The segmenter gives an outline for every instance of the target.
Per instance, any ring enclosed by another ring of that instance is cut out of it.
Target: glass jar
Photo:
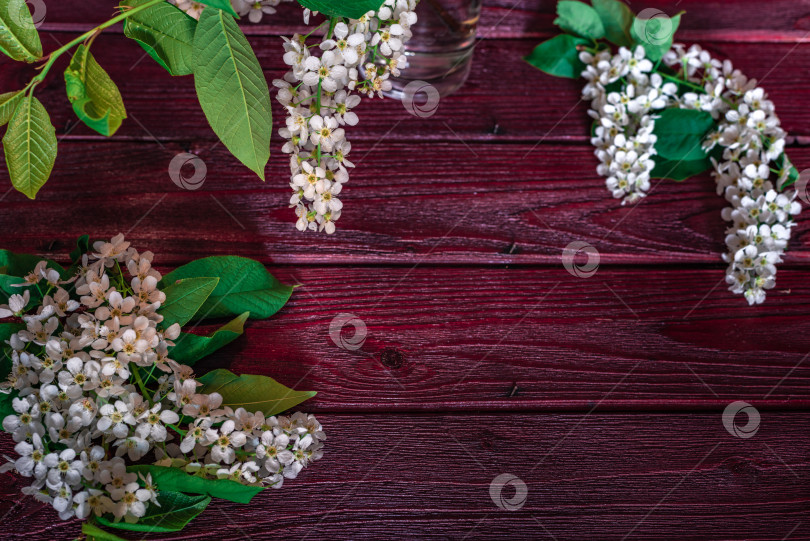
[[[389,95],[401,99],[403,95],[403,89],[413,81],[422,81],[436,88],[440,97],[444,97],[458,90],[464,83],[469,75],[476,38],[476,32],[481,10],[481,0],[421,0],[416,8],[417,23],[411,27],[414,36],[405,43],[404,50],[410,66],[402,71],[400,77],[392,79],[393,87]]]

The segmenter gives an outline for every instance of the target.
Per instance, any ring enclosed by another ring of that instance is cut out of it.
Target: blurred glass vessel
[[[481,11],[481,0],[420,0],[416,10],[418,21],[411,28],[414,36],[405,44],[404,49],[410,66],[397,78],[392,78],[393,88],[387,95],[400,99],[403,95],[403,90],[411,81],[423,81],[435,87],[440,96],[444,97],[458,90],[464,83],[469,75],[476,38],[476,31]]]

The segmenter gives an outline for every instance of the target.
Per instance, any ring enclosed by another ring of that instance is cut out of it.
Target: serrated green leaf
[[[215,277],[201,277],[199,278],[187,278],[171,284],[163,290],[166,296],[166,301],[157,312],[165,318],[161,324],[162,328],[167,328],[177,322],[181,327],[192,319],[217,285],[219,279]]]
[[[260,263],[252,259],[235,256],[214,256],[193,261],[176,269],[163,277],[162,284],[170,284],[179,279],[195,277],[219,277],[219,282],[216,288],[199,311],[195,319],[223,317],[233,317],[248,311],[252,319],[264,319],[270,317],[283,307],[291,296],[293,287],[282,284]]]
[[[588,40],[567,34],[560,34],[536,46],[532,53],[524,58],[528,63],[544,72],[554,76],[570,78],[578,78],[586,66],[580,61],[577,46],[589,43]]]
[[[153,465],[134,465],[127,468],[128,472],[146,475],[151,473],[153,482],[157,485],[159,491],[181,491],[193,494],[205,495],[244,504],[249,503],[254,496],[264,489],[260,486],[250,486],[228,479],[209,479],[189,474],[177,468]]]
[[[101,524],[108,527],[131,531],[148,532],[174,532],[182,530],[190,521],[203,512],[212,499],[207,496],[191,496],[178,492],[160,490],[157,496],[159,506],[152,504],[148,506],[146,514],[135,523],[128,523],[124,521],[116,522],[110,519],[110,515],[104,515],[95,519]]]
[[[598,14],[602,22],[605,32],[605,38],[612,43],[621,46],[629,47],[634,43],[629,31],[635,18],[633,13],[627,5],[622,0],[592,0],[593,7]]]
[[[599,15],[594,8],[589,5],[577,0],[561,0],[557,5],[557,12],[558,16],[553,22],[565,31],[593,40],[599,39],[605,37],[605,29]]]
[[[7,167],[13,186],[32,200],[48,179],[53,168],[57,151],[57,139],[47,111],[37,98],[27,95],[20,100],[10,121],[3,141],[3,145]]]
[[[630,30],[631,36],[636,44],[642,45],[646,51],[646,55],[652,62],[656,62],[661,59],[664,55],[672,46],[674,35],[678,28],[680,23],[681,13],[671,18],[659,11],[659,15],[646,19],[635,18]]]
[[[665,159],[679,161],[679,160],[690,161],[703,160],[707,158],[707,154],[702,147],[703,142],[708,132],[715,127],[715,122],[710,113],[692,109],[669,108],[661,111],[656,119],[653,133],[658,137],[655,146],[656,152]]]
[[[175,345],[169,349],[169,357],[182,364],[192,366],[198,361],[231,342],[243,333],[244,324],[251,313],[245,312],[217,330],[209,336],[201,336],[182,332],[175,341]]]
[[[377,11],[382,5],[384,0],[297,0],[304,7],[323,14],[327,16],[340,17],[349,17],[354,19],[358,19],[370,11]]]
[[[102,529],[89,522],[85,521],[82,524],[82,532],[86,537],[86,541],[126,541],[126,540]]]
[[[171,74],[177,76],[190,75],[193,71],[193,39],[197,21],[173,5],[163,2],[136,13],[124,21],[124,34],[139,43],[150,56]],[[151,0],[123,0],[121,6],[136,7]]]
[[[230,0],[196,0],[200,3],[226,12],[233,16],[238,18],[238,14],[233,8]]]
[[[655,166],[651,172],[651,178],[664,179],[671,179],[679,182],[691,177],[702,173],[706,171],[712,166],[711,162],[708,158],[695,160],[669,160],[661,156],[653,156]]]
[[[67,95],[78,118],[90,128],[105,136],[112,136],[126,117],[126,110],[119,90],[107,73],[97,62],[85,45],[78,45],[70,64],[64,73]]]
[[[285,386],[266,376],[244,374],[239,376],[225,369],[216,369],[196,379],[204,385],[197,392],[208,394],[216,392],[223,396],[222,406],[228,406],[234,409],[242,407],[251,412],[261,411],[267,416],[283,412],[316,395],[315,391],[296,391]]]
[[[268,86],[260,65],[247,40],[234,20],[219,10],[204,9],[196,29],[193,43],[195,64],[194,69],[195,86],[200,103],[209,123],[219,138],[234,156],[264,180],[264,170],[270,155],[269,147],[272,130],[272,115]]]
[[[0,94],[0,126],[7,124],[11,119],[14,112],[19,102],[22,98],[24,94],[22,90],[14,92],[11,92]]]
[[[30,62],[34,62],[42,57],[42,47],[39,36],[27,4],[26,0],[0,0],[0,50],[14,60]]]

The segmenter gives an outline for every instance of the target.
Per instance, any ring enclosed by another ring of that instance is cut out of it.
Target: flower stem
[[[86,32],[48,55],[48,59],[37,76],[33,78],[29,84],[33,86],[42,82],[57,59],[63,54],[82,42],[109,27],[128,18],[132,15],[140,11],[147,9],[164,1],[165,0],[150,0],[142,5],[129,9],[96,27]]]

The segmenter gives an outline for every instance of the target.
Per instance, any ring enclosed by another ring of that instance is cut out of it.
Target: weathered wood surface
[[[218,146],[196,102],[191,78],[171,78],[116,28],[97,39],[94,54],[120,85],[130,115],[117,135],[107,141],[75,122],[65,97],[60,65],[36,92],[51,112],[61,143],[54,176],[35,202],[7,190],[8,175],[0,170],[0,247],[63,258],[77,235],[126,233],[137,246],[154,251],[161,266],[171,267],[205,255],[234,253],[259,259],[284,281],[304,284],[276,317],[249,325],[244,336],[198,366],[271,375],[288,385],[320,391],[304,409],[317,413],[329,435],[326,457],[281,491],[262,494],[250,508],[218,501],[176,539],[367,538],[518,539],[810,539],[810,435],[810,307],[808,221],[802,217],[768,303],[751,309],[724,287],[722,201],[707,174],[683,183],[663,182],[637,207],[623,207],[606,193],[588,142],[587,104],[578,101],[582,82],[550,78],[520,61],[539,41],[554,34],[552,0],[487,0],[470,82],[428,118],[414,118],[396,101],[367,100],[360,108],[361,124],[350,131],[357,168],[342,197],[346,205],[337,236],[300,235],[292,228],[286,160],[276,136],[265,185]],[[632,2],[632,9],[656,8],[670,14],[686,9],[680,40],[699,43],[763,82],[791,136],[790,155],[800,170],[810,168],[808,93],[810,1],[669,0]],[[21,480],[8,473],[0,476],[2,539],[63,540],[77,536],[77,523],[63,524],[43,505],[19,496]],[[49,2],[43,41],[47,51],[111,14],[113,2]],[[283,74],[279,37],[302,28],[292,5],[281,5],[278,17],[246,29],[270,80]],[[200,191],[184,191],[172,184],[167,171],[171,158],[187,150],[205,160],[209,175]],[[735,399],[750,402],[761,412],[760,430],[750,439],[736,438],[723,428],[721,411]],[[602,265],[591,279],[575,278],[561,266],[562,249],[580,239],[599,250]],[[501,511],[489,497],[490,482],[501,473],[513,473],[526,483],[529,495],[520,511]],[[330,323],[338,313],[355,314],[369,330],[359,351],[340,349],[329,335]],[[25,85],[33,70],[0,59],[0,93]],[[12,443],[0,437],[0,454],[10,454]]]

